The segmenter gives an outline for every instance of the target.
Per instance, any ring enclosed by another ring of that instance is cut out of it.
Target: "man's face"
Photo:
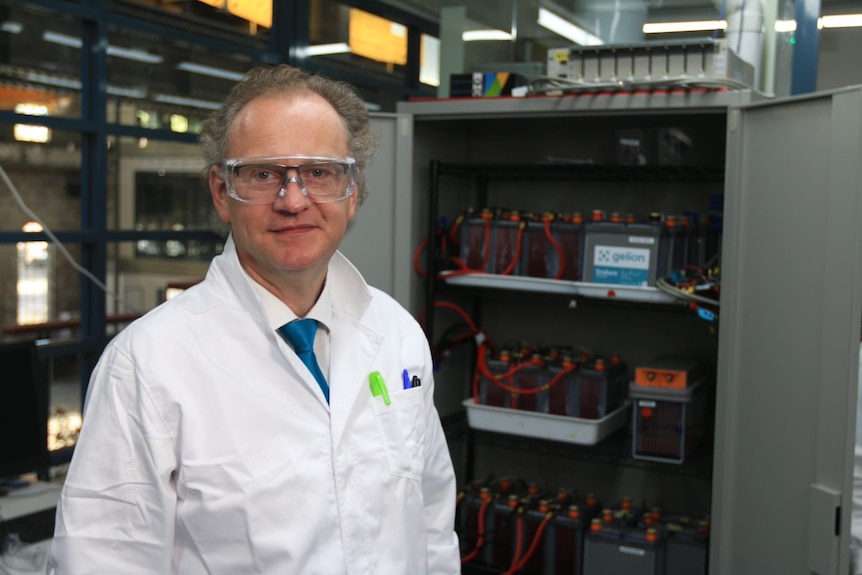
[[[222,221],[230,223],[239,258],[250,275],[263,284],[274,284],[296,272],[311,271],[313,277],[322,277],[329,260],[338,247],[356,211],[357,193],[336,203],[316,203],[304,196],[297,182],[289,183],[284,194],[268,204],[249,205],[229,197],[223,180],[219,176],[221,167],[213,167],[209,175],[209,182],[215,208]],[[337,113],[325,100],[314,94],[299,94],[290,96],[259,96],[241,109],[229,131],[226,158],[289,157],[295,155],[338,157],[348,156],[346,128]]]

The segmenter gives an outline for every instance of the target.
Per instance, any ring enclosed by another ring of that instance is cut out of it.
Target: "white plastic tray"
[[[672,303],[677,301],[674,297],[654,287],[631,286],[560,280],[522,276],[499,275],[479,272],[465,274],[458,272],[443,272],[439,275],[447,284],[471,287],[481,287],[579,296],[601,299],[614,299],[651,303]]]
[[[518,410],[516,409],[476,404],[471,397],[462,402],[467,411],[469,427],[477,429],[585,445],[594,445],[627,423],[631,405],[627,400],[623,405],[603,418],[595,420]]]

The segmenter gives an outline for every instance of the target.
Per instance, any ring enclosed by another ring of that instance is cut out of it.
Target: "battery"
[[[669,355],[659,355],[634,368],[634,385],[641,387],[652,387],[681,390],[700,381],[712,371],[709,363],[699,359],[690,357]]]
[[[585,224],[585,241],[583,281],[624,286],[647,286],[654,285],[657,278],[664,274],[664,269],[658,270],[660,245],[663,230],[659,224],[627,224],[623,222],[592,221]]]
[[[525,223],[521,222],[520,213],[513,211],[506,211],[499,214],[491,223],[491,250],[490,265],[485,269],[490,273],[504,275],[520,275],[521,244],[523,239],[523,230]]]
[[[573,504],[568,506],[564,512],[558,512],[547,527],[545,537],[545,573],[551,573],[555,575],[580,575],[583,561],[583,542],[585,527],[591,519],[587,512],[578,505]],[[550,565],[553,569],[547,569]]]
[[[480,213],[470,212],[461,223],[458,231],[459,257],[462,263],[467,269],[479,271],[489,271],[492,242],[491,230],[493,214],[490,209],[483,209]]]
[[[706,414],[708,383],[706,379],[682,389],[672,389],[637,386],[633,384],[630,387],[630,396],[633,400],[633,440],[632,457],[638,459],[676,463],[682,463],[703,436],[706,425]]]
[[[484,374],[481,374],[478,386],[479,403],[484,405],[502,407],[514,407],[514,395],[502,388]],[[511,356],[507,350],[501,350],[497,358],[490,357],[485,360],[491,374],[496,376],[507,373],[511,368]],[[506,378],[504,383],[510,385],[510,378]]]
[[[548,413],[556,415],[570,415],[578,409],[570,404],[577,401],[577,365],[570,356],[564,356],[558,361],[549,363],[547,368],[549,385],[554,380],[553,384],[548,391]]]
[[[529,365],[518,371],[514,378],[514,387],[519,390],[534,391],[544,387],[548,379],[548,372],[540,354],[533,354],[531,358],[537,365]],[[549,390],[539,392],[515,394],[514,400],[516,409],[545,413],[549,413]]]
[[[557,274],[558,270],[553,269],[553,275],[548,277],[555,277],[559,275],[559,279],[570,281],[581,281],[583,274],[583,269],[585,226],[583,217],[578,211],[573,214],[564,214],[552,223],[553,236],[556,240],[563,258],[563,267],[562,274]]]
[[[553,214],[546,214],[542,216],[531,214],[526,222],[522,245],[520,269],[522,275],[531,277],[554,278],[559,269],[560,255],[556,245],[557,241],[552,232],[551,225]]]
[[[672,520],[665,525],[666,541],[665,575],[706,575],[708,570],[709,524],[709,519],[701,519],[693,522],[687,517],[680,517]]]
[[[518,573],[543,575],[549,572],[554,559],[550,549],[546,543],[550,534],[550,526],[555,514],[556,509],[552,504],[552,500],[544,499],[532,506],[525,508],[519,520],[521,533],[520,554],[517,561],[523,564]]]
[[[664,542],[657,528],[629,528],[612,525],[604,525],[600,519],[592,519],[590,531],[585,535],[584,551],[583,575],[601,575],[614,574],[637,575],[664,575]]]
[[[568,414],[573,417],[588,419],[601,419],[622,405],[626,398],[628,383],[628,368],[626,363],[615,355],[607,359],[603,357],[595,357],[587,361],[574,372],[576,376],[573,388],[569,390],[568,406],[570,410]]]

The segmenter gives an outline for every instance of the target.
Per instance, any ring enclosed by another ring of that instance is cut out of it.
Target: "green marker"
[[[370,374],[369,377],[370,388],[373,396],[377,397],[382,395],[386,406],[390,405],[390,400],[387,387],[380,373],[376,371]]]

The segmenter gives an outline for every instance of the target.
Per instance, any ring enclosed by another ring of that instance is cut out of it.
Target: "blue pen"
[[[405,368],[402,373],[403,385],[404,390],[412,388],[411,387],[411,380],[409,376],[408,372]]]

